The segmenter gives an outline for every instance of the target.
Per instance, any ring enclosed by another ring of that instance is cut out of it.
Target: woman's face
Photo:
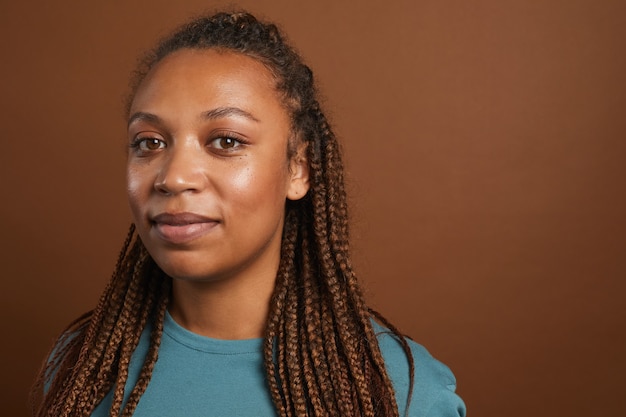
[[[279,260],[285,201],[303,197],[308,188],[308,171],[306,161],[299,156],[288,160],[287,149],[290,132],[290,120],[275,90],[273,78],[263,65],[250,57],[228,52],[183,49],[166,57],[155,66],[141,84],[135,96],[130,110],[128,128],[129,149],[127,172],[129,199],[133,217],[142,240],[152,257],[166,273],[177,279],[210,281],[250,274],[275,276]]]

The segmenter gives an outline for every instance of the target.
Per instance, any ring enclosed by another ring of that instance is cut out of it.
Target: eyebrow
[[[219,107],[202,113],[202,118],[209,120],[214,120],[231,116],[238,116],[243,117],[258,123],[260,121],[250,113],[242,109],[235,107]],[[154,114],[145,112],[134,112],[129,118],[127,126],[129,126],[133,123],[138,120],[162,124],[162,119],[158,116]]]
[[[213,120],[230,116],[239,116],[244,117],[250,120],[256,122],[260,121],[250,113],[242,109],[235,107],[220,107],[205,112],[202,114],[205,119]]]
[[[127,126],[129,126],[133,123],[138,120],[151,122],[158,123],[162,123],[162,119],[156,115],[151,113],[141,112],[135,112],[130,116],[128,121]]]

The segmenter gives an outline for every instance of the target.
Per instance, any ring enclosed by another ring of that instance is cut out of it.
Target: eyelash
[[[136,137],[130,144],[130,148],[134,149],[141,152],[146,152],[155,151],[162,148],[161,147],[161,146],[165,147],[167,146],[165,142],[161,139],[156,138],[152,137]],[[149,141],[153,141],[153,143],[157,141],[160,142],[160,147],[157,149],[141,149],[142,144],[146,143]]]
[[[248,143],[239,136],[230,132],[218,132],[212,136],[207,142],[207,146],[223,152],[232,150],[247,144]],[[227,148],[214,146],[212,144],[222,140],[228,140],[234,142],[233,146]]]

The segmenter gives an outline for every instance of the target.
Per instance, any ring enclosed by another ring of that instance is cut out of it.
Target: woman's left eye
[[[242,141],[231,137],[223,136],[225,137],[219,137],[214,139],[210,141],[209,146],[216,149],[223,150],[227,150],[232,149],[238,147],[242,145]]]

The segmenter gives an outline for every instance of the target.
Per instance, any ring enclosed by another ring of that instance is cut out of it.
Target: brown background
[[[354,258],[371,303],[453,369],[459,381],[459,390],[473,416],[564,416],[623,415],[626,333],[626,284],[626,140],[626,5],[623,1],[563,0],[540,1],[460,0],[338,2],[250,1],[238,4],[281,24],[316,72],[329,113],[345,146],[353,214]],[[2,415],[25,416],[27,388],[52,339],[73,317],[94,305],[111,271],[129,221],[124,192],[124,127],[121,100],[137,55],[189,15],[227,3],[200,1],[99,1],[22,2],[3,0],[0,4],[1,127],[0,178],[1,264],[3,268],[2,311]]]

